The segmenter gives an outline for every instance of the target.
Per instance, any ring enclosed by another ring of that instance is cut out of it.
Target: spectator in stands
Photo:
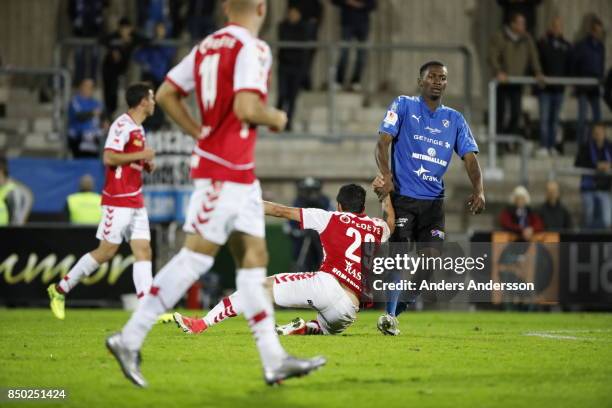
[[[569,76],[570,70],[571,45],[563,36],[562,18],[556,15],[551,21],[548,31],[538,42],[539,55],[544,76],[561,77]],[[540,115],[540,149],[537,154],[544,157],[557,152],[554,149],[556,142],[556,137],[559,125],[559,117],[562,106],[564,93],[564,86],[560,85],[550,85],[538,90]]]
[[[602,80],[604,75],[605,49],[603,41],[605,37],[605,33],[602,21],[594,16],[589,25],[589,31],[584,39],[576,43],[572,58],[572,69],[573,75],[580,77],[590,77]],[[588,104],[591,108],[592,121],[597,122],[601,121],[600,96],[599,86],[581,86],[576,88],[576,94],[578,101],[577,136],[579,143],[583,143],[587,138],[588,131],[586,125]]]
[[[519,123],[521,108],[522,86],[514,84],[504,84],[509,76],[520,76],[527,75],[530,69],[534,72],[538,81],[543,81],[542,71],[536,47],[534,41],[526,29],[525,17],[517,13],[511,16],[509,25],[505,25],[492,39],[489,50],[489,61],[493,74],[500,83],[497,96],[497,128],[498,132],[515,134],[520,132]],[[507,125],[503,124],[508,104],[510,108],[510,117]]]
[[[81,38],[99,38],[104,31],[103,16],[104,10],[108,5],[108,0],[69,0],[68,5],[68,12],[70,20],[72,24],[72,33],[74,37]],[[74,48],[74,84],[78,84],[85,78],[97,79],[97,69],[99,58],[99,48],[95,45],[79,45]]]
[[[102,72],[103,78],[105,113],[112,118],[117,106],[119,82],[120,77],[124,75],[128,69],[133,50],[143,42],[143,37],[134,31],[133,27],[130,21],[127,17],[122,17],[119,22],[119,26],[117,30],[102,39],[102,43],[107,47],[107,51],[103,61]]]
[[[167,32],[172,32],[174,27],[172,25],[172,11],[180,2],[173,0],[137,0],[137,19],[138,27],[142,30],[141,34],[147,38],[151,38],[155,36],[156,25],[160,22],[164,24]]]
[[[502,23],[506,25],[510,23],[512,15],[518,13],[524,16],[526,21],[526,29],[534,38],[536,35],[537,11],[537,7],[541,4],[542,0],[497,0],[498,5],[502,8]]]
[[[546,184],[546,200],[538,210],[538,212],[543,222],[544,228],[547,231],[553,231],[568,230],[572,228],[572,221],[571,216],[567,208],[561,203],[560,198],[559,185],[557,181],[551,180]]]
[[[93,178],[90,174],[86,174],[79,180],[79,192],[68,195],[66,202],[66,212],[70,223],[80,225],[95,225],[99,224],[102,215],[101,200],[101,195],[95,192],[95,182]]]
[[[286,129],[290,131],[292,128],[292,119],[294,112],[295,105],[306,66],[308,54],[304,49],[294,48],[281,48],[278,55],[278,95],[277,108],[286,111],[288,119]],[[280,41],[307,41],[309,36],[307,24],[303,21],[298,8],[290,7],[287,12],[287,17],[278,25],[278,37]]]
[[[612,178],[610,175],[610,169],[612,161],[612,145],[606,138],[606,129],[604,124],[600,122],[593,125],[590,139],[580,147],[575,163],[576,167],[595,170],[594,174],[587,174],[582,176],[581,183],[581,189],[583,205],[583,226],[586,228],[599,228],[603,227],[609,229],[612,224],[612,209],[611,200]]]
[[[169,70],[175,54],[176,54],[176,48],[172,46],[156,44],[155,41],[164,41],[167,37],[167,31],[165,23],[159,21],[155,26],[155,35],[153,39],[154,42],[137,50],[134,54],[134,58],[141,68],[141,80],[150,82],[154,85],[155,89],[163,82],[166,74]]]
[[[87,78],[82,80],[79,85],[78,92],[71,100],[68,110],[68,144],[74,158],[91,157],[97,157],[99,153],[99,149],[100,141],[103,135],[102,122],[102,104],[94,97],[95,85],[93,79]]]
[[[287,222],[287,233],[291,236],[293,250],[292,252],[296,271],[315,271],[319,267],[323,257],[322,247],[317,233],[311,230],[307,230],[301,229],[299,223],[293,221]],[[322,191],[322,184],[320,180],[312,177],[308,177],[297,183],[297,196],[293,203],[293,206],[300,206],[300,208],[318,208],[326,210],[333,210],[330,199]]]
[[[332,0],[332,3],[340,8],[341,32],[341,41],[351,41],[355,39],[361,43],[365,43],[368,39],[370,23],[369,22],[369,15],[376,7],[376,0]],[[366,52],[363,48],[357,51],[357,57],[354,70],[350,82],[350,86],[353,91],[361,91],[361,76],[365,66]],[[336,79],[336,84],[339,89],[345,83],[345,75],[347,70],[348,60],[348,48],[343,48],[340,53],[340,58],[337,70]]]
[[[543,230],[543,224],[539,215],[529,207],[530,201],[530,195],[526,188],[522,186],[517,186],[510,197],[511,205],[501,211],[500,218],[500,224],[503,229],[518,234],[520,240],[528,241],[532,238],[533,234]]]
[[[288,8],[294,8],[298,9],[302,17],[302,20],[308,25],[308,36],[307,41],[318,41],[318,35],[323,13],[323,6],[321,0],[288,0]],[[306,63],[304,67],[304,71],[301,85],[303,89],[312,90],[312,66],[317,49],[308,49],[306,52]]]
[[[4,156],[0,156],[0,227],[17,224],[15,214],[16,216],[16,185],[9,177],[8,161]]]
[[[187,23],[192,42],[199,41],[217,29],[214,17],[216,0],[189,0],[187,15],[188,19]]]

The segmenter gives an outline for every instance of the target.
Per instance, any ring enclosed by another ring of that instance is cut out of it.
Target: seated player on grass
[[[366,192],[362,187],[354,184],[349,184],[341,187],[337,196],[337,211],[333,212],[314,208],[295,208],[264,201],[264,209],[266,215],[298,221],[302,229],[313,229],[319,233],[324,253],[322,264],[317,272],[283,273],[268,277],[266,281],[266,289],[276,305],[293,308],[310,308],[317,311],[317,319],[307,322],[298,317],[287,325],[277,326],[277,334],[282,335],[313,334],[339,334],[355,321],[359,306],[359,298],[362,289],[361,272],[361,243],[366,242],[385,242],[394,229],[394,213],[389,196],[382,202],[384,220],[369,217],[364,213]],[[174,312],[174,318],[178,326],[185,332],[191,334],[200,333],[228,318],[236,316],[242,312],[242,295],[239,290],[224,298],[204,318],[190,318]]]

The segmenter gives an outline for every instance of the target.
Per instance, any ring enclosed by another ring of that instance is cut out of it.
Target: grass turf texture
[[[377,312],[360,313],[358,322],[343,335],[335,336],[286,337],[281,340],[288,351],[299,356],[326,355],[328,365],[307,378],[290,380],[280,387],[271,388],[264,385],[255,348],[246,324],[242,318],[231,319],[198,336],[184,335],[174,324],[156,325],[144,346],[142,370],[151,387],[145,390],[136,388],[123,377],[118,366],[103,345],[106,336],[119,329],[129,316],[126,312],[111,310],[67,310],[66,321],[54,320],[49,310],[23,310],[1,309],[0,314],[0,387],[66,388],[70,396],[64,402],[4,402],[0,405],[20,407],[30,406],[111,407],[137,406],[160,407],[351,407],[485,407],[502,406],[565,407],[612,407],[612,314],[468,313],[405,313],[401,320],[402,336],[384,338],[375,328]],[[276,319],[283,324],[295,316],[312,317],[311,312],[280,311]]]

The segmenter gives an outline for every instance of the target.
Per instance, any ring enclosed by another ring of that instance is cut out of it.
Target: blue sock
[[[392,316],[396,316],[396,312],[401,291],[399,290],[395,290],[393,291],[389,291],[388,295],[388,299],[386,305],[386,313]],[[392,272],[389,281],[392,282],[399,282],[400,278],[400,274],[396,272]]]

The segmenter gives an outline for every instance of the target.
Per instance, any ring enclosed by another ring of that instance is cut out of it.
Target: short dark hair
[[[420,77],[422,78],[425,73],[430,67],[434,66],[445,67],[445,64],[439,61],[428,61],[420,67],[419,72]]]
[[[354,184],[348,184],[341,187],[338,193],[336,198],[337,202],[341,205],[343,211],[354,213],[362,213],[365,208],[365,204],[366,192],[364,188],[358,185]]]
[[[3,175],[7,176],[9,175],[8,162],[8,161],[5,156],[1,155],[0,156],[0,173],[5,174]]]
[[[153,91],[151,85],[141,82],[130,85],[125,92],[125,99],[127,104],[129,108],[133,108],[139,105],[143,98],[148,97],[149,91]]]

